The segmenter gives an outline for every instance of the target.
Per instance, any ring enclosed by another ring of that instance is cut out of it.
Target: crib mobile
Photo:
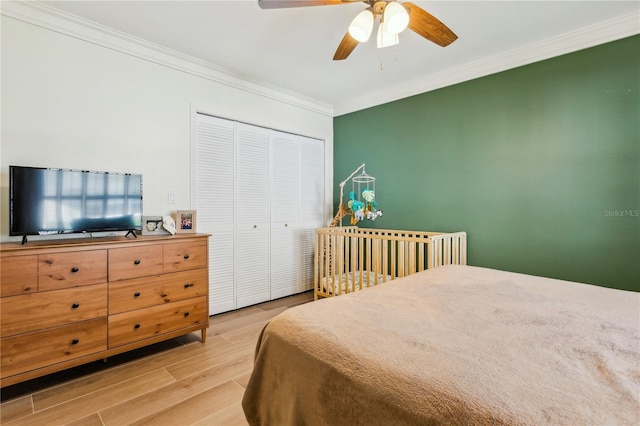
[[[346,216],[351,216],[350,221],[350,225],[355,225],[360,221],[365,219],[373,221],[378,217],[382,216],[383,212],[378,208],[378,204],[375,198],[375,178],[367,174],[365,170],[365,164],[363,163],[346,179],[340,183],[340,199],[338,211],[330,224],[330,227],[342,226],[342,218]],[[350,179],[352,183],[352,189],[349,194],[349,201],[345,204],[343,201],[344,187]],[[362,171],[359,175],[355,176],[361,169]]]

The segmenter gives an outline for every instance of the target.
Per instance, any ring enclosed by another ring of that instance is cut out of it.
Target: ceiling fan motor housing
[[[387,0],[373,0],[375,1],[370,1],[370,3],[373,8],[375,14],[378,15],[382,15],[386,6],[388,2]]]

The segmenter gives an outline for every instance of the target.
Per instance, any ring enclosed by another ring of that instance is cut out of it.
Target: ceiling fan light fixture
[[[379,26],[377,36],[377,47],[382,48],[399,44],[399,38],[397,33],[391,33],[388,31],[386,22],[382,21]]]
[[[401,32],[408,27],[409,19],[409,15],[406,9],[400,4],[395,1],[393,1],[386,4],[384,11],[383,19],[387,26],[386,31],[393,34],[397,34]]]
[[[359,42],[367,42],[372,32],[375,16],[371,8],[367,8],[361,12],[354,18],[349,27],[348,32],[353,38]]]

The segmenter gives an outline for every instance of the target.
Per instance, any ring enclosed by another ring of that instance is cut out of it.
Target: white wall
[[[0,240],[16,240],[8,236],[8,165],[20,165],[137,173],[143,174],[144,194],[144,213],[148,215],[165,215],[179,209],[192,209],[191,148],[193,114],[198,111],[325,140],[326,188],[327,215],[331,215],[333,167],[333,122],[330,108],[288,93],[280,93],[272,88],[261,89],[251,82],[243,83],[222,74],[216,79],[216,69],[205,69],[201,63],[190,68],[172,65],[185,61],[164,61],[167,55],[140,45],[133,51],[130,39],[112,45],[107,42],[96,42],[90,27],[64,22],[64,32],[33,19],[25,19],[3,10],[1,25],[1,130],[0,159],[1,218]],[[168,191],[176,191],[176,204],[168,204]],[[112,36],[99,33],[102,41]]]

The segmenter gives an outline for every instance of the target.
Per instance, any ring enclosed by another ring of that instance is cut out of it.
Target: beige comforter
[[[251,425],[383,425],[470,424],[639,425],[640,421],[640,294],[636,293],[468,266],[443,266],[352,294],[312,302],[283,312],[266,326],[257,345],[254,370],[242,401],[245,413]]]

